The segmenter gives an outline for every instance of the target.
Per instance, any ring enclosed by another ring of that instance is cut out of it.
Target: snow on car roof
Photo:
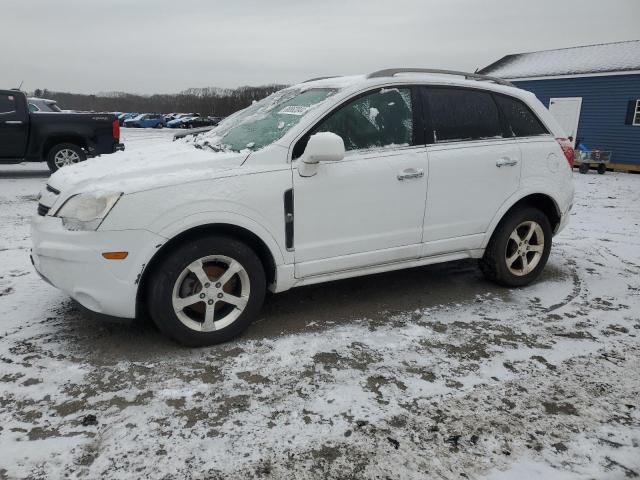
[[[354,75],[350,76],[341,76],[325,77],[314,80],[309,80],[292,87],[300,88],[304,90],[314,88],[333,88],[340,89],[359,84],[366,80],[366,75]]]
[[[496,76],[507,79],[597,73],[640,70],[640,40],[628,41],[533,52],[508,55],[477,72],[481,74]]]

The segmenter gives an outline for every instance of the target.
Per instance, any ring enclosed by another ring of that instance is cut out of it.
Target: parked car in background
[[[129,119],[137,117],[139,113],[130,112],[128,113],[124,113],[119,116],[118,115],[119,124],[120,126],[124,126],[124,122]]]
[[[574,152],[560,125],[532,93],[514,87],[507,81],[475,74],[421,69],[391,69],[360,76],[321,79],[285,88],[229,117],[208,133],[166,145],[166,152],[145,157],[121,155],[113,164],[89,163],[59,172],[49,180],[32,223],[33,263],[43,277],[91,310],[109,315],[132,318],[147,310],[161,331],[188,346],[207,345],[228,340],[244,330],[260,310],[267,288],[276,293],[298,286],[449,261],[476,258],[485,277],[506,287],[523,287],[538,278],[548,260],[553,236],[566,226],[573,203],[572,165]]]
[[[167,123],[168,128],[186,128],[185,126],[187,122],[194,118],[199,117],[199,114],[195,113],[189,113],[185,114],[180,114],[173,120]]]
[[[141,114],[133,118],[128,119],[124,121],[124,127],[145,128],[162,128],[166,126],[166,121],[163,115],[159,114]]]
[[[25,94],[19,91],[9,90],[0,90],[0,163],[18,163],[24,161],[38,162],[47,161],[50,171],[54,172],[62,167],[83,161],[87,158],[124,149],[124,145],[120,143],[120,127],[115,116],[107,114],[52,113],[30,112]]]
[[[198,128],[210,126],[215,126],[219,124],[221,120],[221,117],[212,117],[209,116],[205,117],[192,117],[187,119],[182,122],[182,128]]]
[[[63,112],[58,106],[56,101],[47,99],[31,97],[28,100],[28,107],[30,112],[43,112],[58,113]]]

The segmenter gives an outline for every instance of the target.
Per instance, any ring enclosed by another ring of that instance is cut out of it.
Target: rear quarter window
[[[16,103],[14,95],[6,94],[0,94],[0,114],[7,113],[12,113],[16,111]]]
[[[549,133],[547,129],[527,105],[523,102],[517,99],[511,97],[500,95],[496,95],[495,97],[508,125],[509,125],[514,136],[518,137],[535,136],[544,135]]]
[[[430,114],[435,142],[444,142],[487,139],[503,137],[503,133],[498,108],[490,93],[476,90],[459,88],[450,88],[430,87],[426,89],[427,107]]]

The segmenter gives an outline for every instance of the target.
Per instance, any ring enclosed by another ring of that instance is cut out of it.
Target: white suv
[[[573,197],[572,174],[573,148],[554,119],[534,95],[495,78],[457,72],[399,68],[361,76],[316,79],[284,89],[231,116],[207,133],[140,151],[124,152],[63,169],[52,176],[43,193],[32,226],[34,266],[43,277],[89,309],[112,316],[133,318],[145,307],[161,330],[185,345],[207,345],[227,340],[243,331],[260,310],[267,288],[276,293],[302,285],[465,258],[477,258],[486,277],[505,286],[523,286],[534,280],[545,266],[553,237],[566,224]]]

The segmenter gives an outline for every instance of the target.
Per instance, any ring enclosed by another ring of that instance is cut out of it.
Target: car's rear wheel
[[[180,343],[189,346],[202,346],[215,344],[230,340],[247,328],[262,306],[266,289],[266,280],[263,266],[259,258],[251,248],[236,239],[222,236],[208,236],[190,242],[173,251],[154,269],[149,284],[147,297],[149,313],[160,330]]]
[[[47,163],[50,171],[53,173],[61,168],[81,162],[86,160],[86,155],[82,149],[82,148],[76,145],[67,143],[61,143],[51,148],[47,156]]]
[[[487,278],[503,286],[516,287],[528,285],[539,276],[547,262],[551,247],[552,232],[549,220],[543,212],[535,208],[527,207],[512,211],[500,223],[493,234],[482,258],[479,263],[481,270]]]

